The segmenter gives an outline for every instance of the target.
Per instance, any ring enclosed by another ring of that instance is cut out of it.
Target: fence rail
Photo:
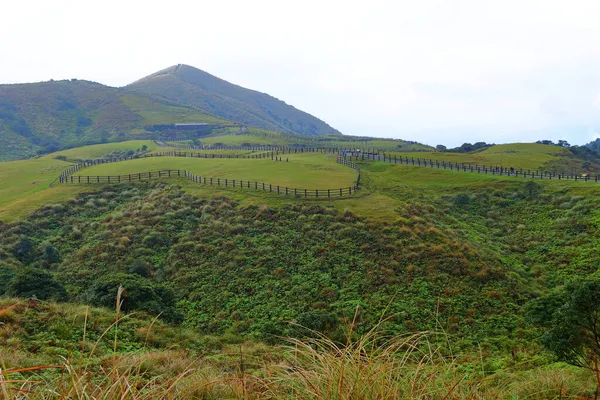
[[[336,163],[355,169],[357,173],[357,178],[353,185],[347,187],[323,189],[292,188],[284,186],[261,182],[223,178],[208,177],[196,175],[186,170],[161,170],[118,175],[95,176],[73,175],[77,171],[90,166],[114,162],[124,161],[137,158],[168,156],[189,157],[191,153],[173,152],[156,153],[133,157],[109,159],[104,159],[88,161],[75,165],[62,173],[57,180],[59,184],[104,184],[121,183],[166,178],[185,178],[199,184],[219,186],[229,188],[235,188],[257,190],[297,197],[331,198],[349,196],[354,194],[359,190],[360,176],[360,169],[357,164],[341,156],[336,159]],[[214,158],[238,158],[230,155],[216,155],[224,157],[212,157],[213,154],[198,154],[190,157]],[[264,158],[268,156],[277,159],[273,153],[266,153],[254,158]]]
[[[600,175],[582,174],[564,174],[553,172],[539,170],[521,169],[499,166],[491,166],[463,163],[455,163],[422,158],[405,157],[394,155],[388,155],[360,154],[353,156],[349,156],[350,159],[361,160],[369,160],[408,165],[465,172],[504,176],[520,177],[523,178],[557,180],[567,180],[591,182],[600,182]]]
[[[199,184],[217,186],[229,188],[251,189],[297,197],[305,197],[326,198],[350,196],[355,193],[359,189],[357,183],[351,186],[331,189],[317,189],[295,188],[261,182],[223,178],[216,178],[196,175],[186,170],[161,170],[157,171],[152,171],[120,175],[98,176],[93,176],[71,175],[61,180],[62,184],[107,184],[132,182],[173,177],[185,178]]]
[[[449,162],[417,157],[399,156],[394,154],[390,154],[388,150],[374,149],[360,152],[350,149],[327,147],[303,147],[281,146],[195,146],[178,144],[177,148],[198,149],[241,150],[250,150],[254,151],[261,150],[273,152],[276,156],[280,154],[309,153],[339,154],[349,159],[360,160],[372,160],[392,163],[458,171],[538,179],[549,179],[594,182],[600,182],[600,174],[561,173],[539,169],[534,170],[504,166],[494,166],[461,162]],[[163,142],[155,141],[157,145],[164,147],[172,146]]]

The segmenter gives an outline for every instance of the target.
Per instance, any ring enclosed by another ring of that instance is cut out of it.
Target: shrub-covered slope
[[[115,288],[121,283],[129,290],[125,308],[146,310],[151,313],[166,312],[169,317],[207,333],[234,333],[272,339],[274,335],[294,334],[292,321],[336,336],[344,320],[351,319],[358,305],[363,329],[373,326],[387,306],[390,315],[389,328],[396,332],[436,327],[436,317],[444,328],[467,337],[508,335],[519,326],[518,306],[527,296],[528,289],[512,277],[508,268],[494,255],[458,237],[448,230],[435,228],[429,219],[441,216],[432,207],[413,205],[400,212],[405,216],[389,223],[372,223],[347,213],[314,205],[292,205],[274,209],[263,206],[240,207],[225,198],[205,200],[188,195],[176,187],[157,184],[131,187],[112,187],[96,193],[87,193],[68,203],[43,208],[23,223],[1,225],[0,293],[21,294],[15,285],[21,271],[41,270],[39,294],[30,286],[24,294],[84,301],[99,305],[113,305]],[[59,288],[63,284],[66,295]]]

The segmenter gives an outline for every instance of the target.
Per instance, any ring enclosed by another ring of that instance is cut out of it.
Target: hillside
[[[231,124],[231,123],[190,107],[150,96],[131,94],[124,90],[86,81],[72,80],[68,81],[54,81],[26,84],[0,85],[0,161],[22,158],[34,155],[39,151],[46,152],[66,147],[87,144],[123,140],[144,132],[144,126],[159,123],[165,124],[180,122],[201,122],[213,124]]]
[[[483,398],[593,398],[596,382],[593,372],[553,362],[563,359],[543,342],[548,329],[530,318],[530,309],[575,279],[593,279],[599,262],[600,184],[595,180],[537,179],[408,165],[389,162],[352,156],[361,169],[360,189],[348,196],[313,198],[253,189],[243,182],[261,180],[293,187],[349,186],[356,178],[355,170],[339,163],[338,154],[301,148],[282,153],[244,148],[204,149],[206,157],[190,157],[200,151],[161,147],[150,141],[127,141],[71,149],[28,160],[0,163],[0,256],[0,317],[0,362],[5,370],[70,363],[68,371],[14,374],[16,383],[31,378],[28,389],[67,391],[78,382],[99,382],[79,392],[114,390],[124,378],[123,386],[152,392],[177,380],[178,373],[190,372],[177,386],[182,392],[169,396],[154,394],[146,398],[310,398],[314,399]],[[533,169],[564,156],[562,149],[545,145],[511,144],[473,153],[411,152],[410,157],[451,156],[453,162],[519,165]],[[176,168],[237,181],[236,187],[208,185],[176,175],[146,182],[123,182],[143,171]],[[76,161],[100,158],[105,160],[74,172],[73,177],[118,175],[124,178],[119,184],[48,184]],[[361,386],[361,395],[337,396],[326,392],[333,382],[343,382],[352,367],[357,378],[344,391]],[[121,314],[135,312],[134,319],[124,318],[117,329],[108,329],[119,286],[123,286]],[[303,385],[321,385],[314,397],[288,396]],[[408,143],[385,142],[389,149],[405,149]],[[133,155],[139,158],[109,162],[111,158]],[[294,348],[279,347],[291,339]],[[417,385],[422,396],[410,395]],[[413,356],[404,353],[408,347],[416,350]],[[372,327],[383,337],[371,337]],[[100,343],[92,358],[93,342]]]
[[[236,86],[192,67],[178,65],[162,71],[140,80],[124,88],[116,88],[89,81],[73,79],[69,80],[21,84],[0,85],[0,161],[15,160],[70,147],[134,139],[146,139],[169,134],[164,128],[177,123],[200,123],[208,125],[190,133],[193,137],[218,132],[227,133],[240,123],[259,128],[290,134],[317,135],[341,135],[338,131],[316,118],[266,94]],[[303,135],[299,140],[307,140]]]
[[[339,135],[341,133],[317,118],[267,94],[237,86],[203,71],[190,66],[179,64],[155,73],[131,84],[125,88],[136,92],[156,95],[180,102],[187,105],[199,108],[225,119],[264,129],[315,136],[320,135]]]

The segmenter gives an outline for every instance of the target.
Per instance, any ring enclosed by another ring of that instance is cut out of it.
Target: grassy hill
[[[242,88],[191,67],[178,65],[156,73],[124,88],[114,88],[97,83],[77,79],[24,84],[0,85],[0,161],[19,159],[64,148],[131,139],[156,137],[160,133],[154,127],[180,123],[202,123],[225,127],[243,124],[263,129],[293,134],[316,135],[341,135],[337,131],[318,119],[266,94]]]
[[[128,93],[121,89],[113,88],[91,82],[76,80],[54,81],[28,84],[0,85],[0,161],[22,158],[34,155],[38,152],[91,143],[114,141],[134,137],[136,133],[144,133],[144,126],[158,123],[167,124],[178,122],[201,122],[217,124],[230,124],[230,122],[220,119],[196,109],[153,97]]]
[[[0,300],[0,361],[12,368],[49,363],[63,364],[65,355],[73,364],[91,367],[71,368],[63,374],[32,376],[50,387],[71,387],[71,371],[90,371],[81,382],[98,382],[103,389],[113,388],[111,371],[136,383],[128,386],[156,391],[165,382],[178,382],[178,398],[449,398],[592,398],[596,387],[593,373],[554,363],[555,358],[540,345],[544,331],[525,316],[530,303],[575,278],[597,273],[600,238],[600,183],[540,180],[469,173],[361,160],[361,190],[354,196],[340,199],[306,200],[254,191],[224,189],[177,179],[118,185],[47,185],[74,160],[95,158],[119,152],[158,151],[149,140],[98,145],[67,150],[29,160],[0,163],[0,269],[0,296],[36,297],[113,308],[118,285],[125,286],[123,313],[141,313],[120,329],[116,356],[111,351],[111,341],[102,340],[99,356],[79,364],[82,344],[84,306],[46,303],[1,312],[17,300]],[[81,174],[129,173],[152,169],[184,167],[198,174],[327,186],[353,180],[354,172],[335,163],[335,155],[309,154],[284,155],[290,161],[159,157],[100,165],[81,170]],[[411,155],[463,157],[464,162],[509,162],[531,168],[564,158],[561,148],[540,145],[512,144],[470,154],[406,153]],[[110,318],[108,310],[90,308],[89,341],[97,340]],[[327,391],[332,382],[345,382],[350,369],[357,379],[342,390],[361,387],[361,395],[340,396]],[[420,331],[437,332],[419,345],[414,358],[403,351],[413,346],[401,341]],[[321,334],[335,342],[295,343],[292,349],[277,347],[285,337],[313,340]],[[155,335],[142,326],[150,320],[144,314],[160,315]],[[369,330],[375,327],[383,336],[370,342]],[[302,390],[318,393],[307,397],[289,395]],[[176,380],[179,373],[189,370],[189,380]],[[244,149],[223,154],[250,154]],[[393,349],[385,347],[394,336]]]
[[[260,128],[269,130],[310,135],[337,135],[341,133],[319,119],[267,94],[244,88],[233,84],[190,66],[180,64],[157,72],[131,84],[126,88],[135,92],[161,96],[184,104],[199,108],[222,118]]]
[[[448,152],[436,152],[418,153],[402,151],[389,151],[390,156],[422,158],[469,165],[499,166],[518,169],[543,170],[564,173],[571,173],[596,172],[600,171],[600,166],[596,160],[589,161],[585,158],[573,153],[569,149],[557,146],[532,143],[513,143],[507,144],[495,145],[485,149],[466,153]]]

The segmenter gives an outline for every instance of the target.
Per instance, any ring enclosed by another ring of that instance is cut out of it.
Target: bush
[[[578,366],[589,366],[600,357],[600,303],[600,276],[595,275],[584,279],[577,279],[569,283],[562,289],[549,294],[528,304],[527,313],[530,321],[547,328],[541,339],[543,345],[555,354],[559,360]]]
[[[164,285],[154,282],[139,275],[121,273],[100,277],[93,284],[88,293],[88,299],[92,304],[107,307],[115,307],[117,291],[120,285],[125,289],[122,310],[128,312],[135,310],[143,310],[153,315],[163,314],[166,319],[173,320],[179,319],[175,312],[175,297],[173,291]]]
[[[18,297],[31,298],[33,297],[44,300],[50,299],[57,300],[62,300],[66,299],[66,292],[64,286],[55,280],[52,274],[43,270],[35,268],[24,268],[19,271],[12,279],[9,284],[7,290],[7,294]]]

